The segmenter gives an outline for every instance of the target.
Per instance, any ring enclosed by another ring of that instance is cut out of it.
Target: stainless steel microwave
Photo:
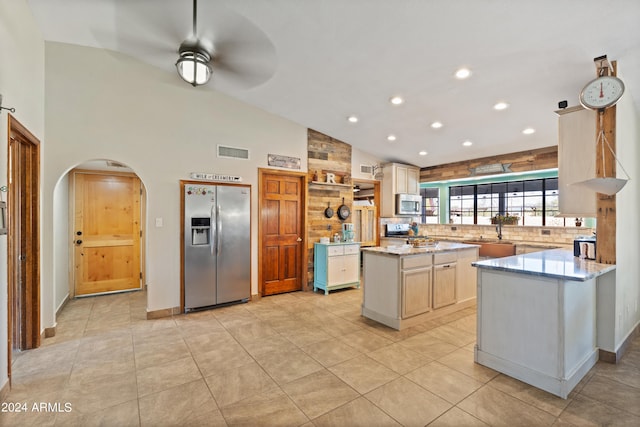
[[[396,215],[415,215],[413,216],[421,215],[422,202],[422,198],[420,195],[410,194],[396,194]]]

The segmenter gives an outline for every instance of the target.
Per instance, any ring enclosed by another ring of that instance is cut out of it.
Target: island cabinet
[[[323,289],[326,295],[331,290],[354,286],[359,287],[360,281],[360,245],[357,243],[332,243],[328,244],[314,243],[314,292],[318,289]]]
[[[432,318],[474,305],[477,275],[468,273],[472,263],[478,259],[478,247],[469,245],[452,243],[440,243],[441,249],[418,249],[394,246],[387,247],[363,248],[363,294],[362,315],[398,330],[413,326]]]
[[[400,260],[401,272],[402,318],[407,318],[430,311],[432,308],[431,296],[432,282],[432,261],[431,256],[421,255],[404,257]]]

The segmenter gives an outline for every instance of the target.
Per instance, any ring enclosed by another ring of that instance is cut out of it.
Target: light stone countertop
[[[472,265],[478,268],[537,276],[576,281],[585,281],[597,277],[615,269],[616,265],[603,264],[590,260],[575,257],[572,250],[562,249],[552,249],[543,251],[473,262]]]
[[[455,251],[475,248],[479,248],[479,245],[466,244],[451,242],[436,242],[436,244],[425,247],[420,247],[416,248],[410,245],[404,245],[381,247],[369,247],[360,249],[363,251],[371,252],[389,255],[396,255],[400,256],[442,252],[449,251]]]

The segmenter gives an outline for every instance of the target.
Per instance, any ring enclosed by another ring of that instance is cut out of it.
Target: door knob
[[[79,236],[83,235],[82,234],[82,231],[78,231],[75,233]]]
[[[78,245],[82,244],[82,240],[76,240],[75,244],[76,243]]]
[[[302,242],[302,238],[298,237],[297,240],[297,242]]]

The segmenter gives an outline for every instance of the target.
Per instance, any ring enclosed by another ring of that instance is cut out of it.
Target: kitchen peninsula
[[[423,321],[475,305],[477,273],[471,263],[478,260],[478,245],[444,242],[440,242],[431,246],[415,248],[409,245],[363,248],[363,294],[362,315],[366,317],[398,330],[413,326]]]
[[[476,262],[474,266],[478,268],[477,323],[477,341],[474,361],[563,398],[567,396],[598,359],[597,332],[598,313],[596,296],[598,287],[615,282],[615,265],[606,265],[575,257],[570,250],[556,249]]]

